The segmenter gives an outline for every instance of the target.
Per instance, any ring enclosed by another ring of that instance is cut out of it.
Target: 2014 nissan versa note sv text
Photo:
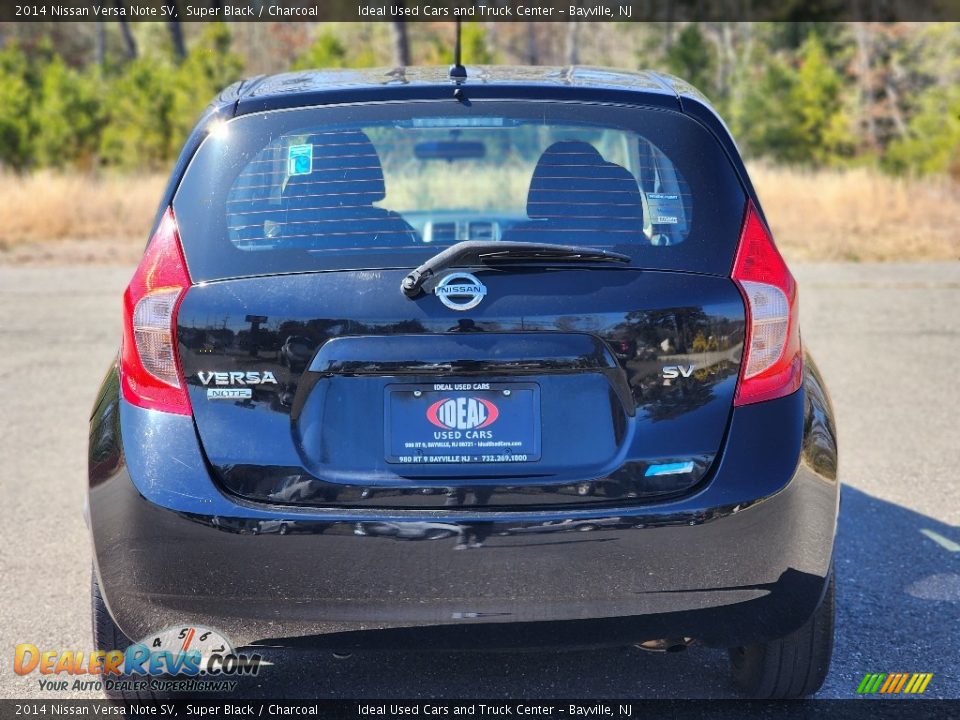
[[[376,647],[495,648],[635,644],[650,649],[679,649],[692,642],[730,649],[733,679],[753,697],[804,696],[820,688],[830,661],[834,619],[833,549],[839,501],[835,428],[830,403],[816,366],[801,345],[796,283],[776,248],[754,189],[729,133],[703,96],[673,76],[585,68],[476,68],[453,80],[441,69],[311,72],[250,79],[226,89],[197,124],[173,172],[141,262],[125,293],[122,347],[100,390],[91,419],[88,509],[95,553],[92,614],[98,647],[111,650],[185,620],[216,629],[238,645],[296,642],[343,652]]]

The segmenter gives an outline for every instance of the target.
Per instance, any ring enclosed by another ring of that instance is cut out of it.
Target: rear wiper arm
[[[425,282],[444,269],[460,265],[493,265],[515,263],[528,263],[542,261],[549,263],[593,263],[604,262],[629,263],[632,258],[623,254],[596,248],[561,244],[500,241],[464,241],[453,245],[433,256],[408,274],[402,282],[401,289],[406,296],[413,298],[419,294]]]

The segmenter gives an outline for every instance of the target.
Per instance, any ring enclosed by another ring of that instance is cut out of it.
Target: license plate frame
[[[384,449],[386,463],[409,465],[452,465],[522,463],[538,462],[541,458],[541,426],[540,385],[533,382],[498,382],[457,380],[428,383],[393,383],[386,386],[384,397]]]

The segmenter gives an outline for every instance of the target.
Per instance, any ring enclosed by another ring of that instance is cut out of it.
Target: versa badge
[[[212,383],[218,387],[207,387],[207,399],[247,399],[252,398],[252,389],[248,387],[234,387],[243,386],[269,384],[277,384],[277,380],[271,371],[255,371],[207,372],[201,371],[196,374],[203,385],[208,386]]]

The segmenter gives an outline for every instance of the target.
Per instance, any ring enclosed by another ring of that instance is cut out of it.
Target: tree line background
[[[467,64],[500,63],[564,65],[574,63],[666,70],[692,82],[716,104],[748,157],[804,167],[872,166],[896,174],[947,175],[960,183],[960,23],[575,23],[464,23],[464,59]],[[103,22],[0,24],[0,165],[19,173],[36,169],[151,171],[167,168],[202,109],[220,89],[243,76],[314,67],[363,67],[450,63],[453,23],[135,23]]]

